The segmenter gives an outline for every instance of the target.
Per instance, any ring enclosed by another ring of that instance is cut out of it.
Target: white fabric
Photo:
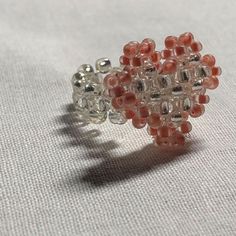
[[[223,1],[185,0],[171,1],[153,0],[87,1],[47,0],[36,1],[28,0],[0,0],[0,169],[0,235],[173,235],[236,235],[236,99],[236,49],[235,44],[236,0]],[[122,126],[115,126],[108,122],[98,126],[80,127],[74,123],[71,107],[71,92],[70,77],[81,63],[94,63],[97,58],[105,56],[111,58],[113,64],[117,63],[123,44],[130,40],[141,40],[146,37],[150,37],[158,41],[158,48],[162,48],[165,35],[173,34],[177,35],[186,31],[192,31],[197,39],[202,41],[205,53],[210,52],[216,56],[218,65],[222,66],[223,74],[220,79],[220,88],[209,93],[211,100],[203,117],[193,120],[192,145],[184,150],[173,153],[160,151],[151,145],[151,141],[145,130],[135,130],[130,123]]]

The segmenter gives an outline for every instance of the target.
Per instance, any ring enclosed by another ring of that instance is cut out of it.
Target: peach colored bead
[[[189,46],[190,46],[193,40],[193,38],[194,38],[192,33],[188,32],[184,33],[180,35],[178,40],[180,45]]]
[[[123,106],[123,98],[121,97],[115,97],[117,98],[113,98],[111,102],[111,103],[113,107],[113,108],[118,109],[122,108]]]
[[[175,48],[175,52],[176,56],[180,56],[184,55],[186,51],[185,48],[186,47],[178,46]]]
[[[135,56],[138,52],[139,47],[139,43],[134,41],[132,41],[130,42],[124,46],[123,50],[124,54],[126,57],[131,58]]]
[[[151,54],[151,58],[152,62],[156,63],[159,62],[160,62],[161,58],[161,53],[157,51],[156,51]]]
[[[185,135],[185,133],[189,133],[192,129],[192,126],[190,122],[188,121],[184,121],[183,123],[182,121],[180,128],[183,134],[184,133]]]
[[[118,75],[117,75],[119,79],[122,84],[126,84],[126,85],[131,83],[132,79],[132,78],[128,71],[123,70],[123,71],[118,73]]]
[[[117,86],[109,90],[109,95],[112,97],[119,97],[123,95],[125,91],[125,89],[121,86]]]
[[[156,63],[155,65],[156,69],[160,72],[158,73],[162,73],[163,69],[162,63]]]
[[[147,128],[148,134],[152,136],[156,136],[157,134],[157,129],[149,126]]]
[[[132,119],[136,114],[137,113],[133,110],[129,109],[125,109],[123,113],[125,114],[123,115],[127,118],[125,119]]]
[[[110,74],[108,74],[104,79],[104,86],[108,88],[112,88],[118,86],[119,84],[119,79],[116,75]]]
[[[159,127],[157,132],[159,137],[163,138],[164,137],[169,137],[171,134],[171,129],[167,126],[161,126],[163,127]]]
[[[161,119],[159,114],[157,113],[152,113],[152,115],[151,113],[147,119],[147,123],[148,121],[149,126],[154,127],[159,127],[161,124]]]
[[[203,87],[207,89],[214,89],[218,87],[219,83],[219,81],[217,77],[210,77],[206,78],[203,82]]]
[[[198,98],[198,103],[202,104],[206,104],[209,103],[210,99],[208,95],[203,95],[201,94],[197,96]]]
[[[169,125],[168,126],[170,130],[170,134],[173,134],[176,130],[176,129],[175,125],[171,122],[167,124]]]
[[[172,51],[167,49],[165,49],[161,51],[161,55],[162,59],[167,59],[172,56]]]
[[[208,55],[204,55],[201,59],[202,62],[211,67],[213,67],[214,66],[216,61],[214,56],[210,54],[206,54]]]
[[[151,53],[152,53],[152,51],[150,45],[146,42],[142,42],[139,49],[141,54],[143,55],[147,55]]]
[[[182,114],[183,121],[184,120],[188,120],[189,116],[189,113],[187,111],[183,111]]]
[[[194,118],[201,116],[204,112],[205,110],[204,105],[200,104],[195,104],[192,108],[190,112],[190,116]]]
[[[141,65],[141,61],[140,57],[136,56],[132,59],[132,65],[136,67],[142,66]]]
[[[222,71],[220,67],[212,67],[212,76],[217,76],[221,75]]]
[[[149,46],[152,53],[155,49],[156,47],[156,45],[155,41],[149,38],[147,38],[143,40],[142,43],[147,43]]]
[[[147,118],[149,115],[149,110],[147,106],[145,105],[141,105],[141,107],[140,105],[138,109],[139,113],[139,116],[142,118]]]
[[[163,73],[173,73],[175,72],[177,68],[177,64],[175,60],[167,60],[163,63],[163,67],[162,70],[163,68]]]
[[[173,144],[179,146],[183,146],[185,143],[185,139],[184,135],[180,132],[177,131],[173,134],[172,139],[173,141],[172,142]]]
[[[159,146],[165,147],[168,146],[170,142],[170,138],[168,136],[167,138],[159,137],[158,134],[155,138],[155,143]]]
[[[139,129],[145,127],[146,123],[146,118],[143,118],[136,116],[135,115],[132,119],[132,123],[134,127]]]
[[[197,52],[201,51],[202,49],[202,44],[198,41],[193,41],[191,45],[191,47],[192,51],[196,53]]]
[[[129,58],[125,56],[121,56],[119,60],[121,65],[129,65],[130,63],[130,62]]]
[[[137,69],[131,66],[125,66],[123,69],[123,70],[128,72],[131,77],[135,77],[137,74]]]
[[[173,36],[167,36],[165,40],[165,47],[168,49],[172,49],[176,46],[177,42],[177,37]]]
[[[134,93],[130,92],[126,92],[124,95],[124,105],[129,105],[127,106],[134,105],[136,102],[136,97]]]

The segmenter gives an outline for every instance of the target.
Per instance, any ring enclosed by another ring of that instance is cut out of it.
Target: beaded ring
[[[192,129],[192,125],[188,120],[189,116],[195,118],[200,116],[205,112],[204,105],[209,102],[209,96],[205,94],[207,89],[214,89],[218,87],[219,81],[217,77],[221,74],[221,68],[216,66],[214,56],[209,54],[201,56],[202,44],[194,39],[193,33],[183,33],[179,37],[171,36],[167,36],[164,42],[166,48],[161,51],[155,51],[156,45],[152,39],[145,39],[141,42],[132,41],[126,44],[123,48],[123,54],[120,58],[120,67],[112,67],[110,60],[106,58],[101,58],[96,61],[96,71],[90,64],[84,64],[79,67],[77,72],[72,76],[73,94],[73,102],[77,113],[79,117],[89,123],[94,123],[98,124],[104,122],[108,116],[111,122],[115,124],[123,124],[130,119],[134,127],[140,129],[147,126],[147,131],[153,138],[155,144],[161,146],[175,146],[184,145],[186,136]]]

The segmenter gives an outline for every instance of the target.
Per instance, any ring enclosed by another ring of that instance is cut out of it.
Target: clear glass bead
[[[112,70],[111,61],[107,58],[101,58],[97,60],[96,63],[96,69],[101,73],[107,73]]]
[[[172,114],[171,115],[171,121],[175,123],[181,122],[183,120],[182,117],[181,113],[180,112],[176,112]]]
[[[162,75],[158,76],[159,87],[163,89],[163,88],[167,88],[171,87],[173,83],[174,77],[175,76],[171,75],[167,74],[169,75]]]
[[[167,101],[163,101],[161,104],[161,113],[162,115],[166,115],[170,113],[171,112],[173,108],[172,104]]]
[[[110,110],[108,116],[111,123],[116,124],[123,124],[127,122],[127,120],[123,115],[121,112]]]
[[[179,72],[179,82],[184,83],[185,83],[189,82],[192,78],[193,76],[192,69],[188,68],[184,68],[186,69],[181,69]]]
[[[92,66],[89,64],[84,64],[82,65],[78,68],[78,72],[83,72],[88,76],[90,76],[94,74],[94,70]]]
[[[183,87],[180,85],[176,85],[176,86],[172,88],[172,94],[175,96],[179,96],[183,94]]]
[[[157,77],[157,70],[154,64],[150,63],[145,63],[144,66],[142,66],[139,72],[140,77],[143,77],[149,79],[153,79]]]
[[[132,91],[137,94],[137,93],[141,93],[146,92],[149,88],[149,81],[148,81],[145,79],[137,79],[133,81],[131,85],[131,91]]]
[[[187,111],[191,109],[191,102],[190,98],[187,97],[183,99],[182,106],[184,111]]]
[[[161,99],[161,92],[158,90],[151,90],[150,93],[150,101],[153,102],[160,101]]]
[[[193,83],[192,88],[193,91],[201,90],[202,89],[203,81],[202,79],[198,80],[197,80]]]
[[[209,67],[207,66],[203,66],[201,65],[195,68],[195,76],[198,78],[203,78],[211,76],[211,71]]]
[[[90,110],[89,113],[89,118],[91,123],[99,124],[105,122],[105,121],[107,117],[107,112],[101,112],[97,110]]]

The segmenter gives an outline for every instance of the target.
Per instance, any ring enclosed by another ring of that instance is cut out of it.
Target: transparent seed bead
[[[107,116],[107,112],[101,112],[97,110],[90,110],[89,113],[90,122],[93,123],[98,124],[102,123],[106,120]]]
[[[93,67],[89,64],[85,64],[81,65],[78,69],[78,72],[84,72],[87,76],[91,76],[94,75],[94,71]]]
[[[192,80],[193,76],[193,72],[192,68],[182,68],[184,69],[180,69],[178,74],[179,82],[182,83],[187,83]]]
[[[211,71],[209,67],[204,65],[204,66],[202,65],[200,65],[196,67],[195,70],[195,76],[198,78],[203,78],[211,76]]]
[[[73,91],[79,93],[81,93],[86,83],[86,79],[87,80],[85,73],[84,75],[84,72],[78,72],[74,74],[71,80],[72,85],[73,87]]]
[[[108,114],[109,119],[111,123],[116,124],[123,124],[127,122],[127,120],[122,113],[118,111],[110,110]]]
[[[183,97],[182,104],[182,109],[185,111],[189,111],[191,108],[192,103],[189,97],[185,97],[184,99]]]
[[[130,88],[131,90],[132,91],[137,94],[137,93],[141,93],[145,92],[149,89],[150,85],[149,81],[148,81],[145,79],[135,79],[131,84]]]
[[[169,75],[159,75],[158,78],[158,84],[161,89],[168,88],[170,88],[171,87],[173,83],[174,77],[175,76],[171,75],[167,74]]]
[[[144,77],[148,79],[153,79],[157,77],[157,70],[154,64],[149,62],[147,63],[145,63],[141,68],[139,72],[140,77]]]
[[[162,115],[166,115],[170,113],[172,111],[173,107],[171,103],[167,101],[163,101],[161,104],[161,113]]]
[[[112,67],[111,65],[111,61],[107,58],[101,58],[97,60],[95,64],[96,64],[96,69],[101,73],[107,73],[111,71]]]

